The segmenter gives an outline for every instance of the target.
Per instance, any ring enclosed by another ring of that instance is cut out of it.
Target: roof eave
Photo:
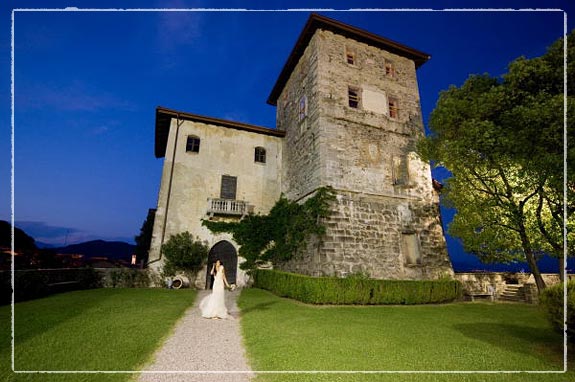
[[[308,19],[295,45],[287,59],[273,88],[267,100],[270,105],[277,106],[277,101],[288,80],[291,73],[297,64],[311,38],[317,29],[326,29],[378,47],[381,47],[395,54],[401,55],[414,61],[416,69],[417,69],[432,57],[426,53],[372,33],[327,17],[318,14],[312,13]]]
[[[156,109],[155,132],[155,154],[156,158],[161,158],[165,156],[171,121],[172,117],[182,120],[186,120],[231,128],[254,133],[262,134],[279,137],[285,137],[285,132],[280,130],[228,120],[227,120],[179,111],[159,106]]]

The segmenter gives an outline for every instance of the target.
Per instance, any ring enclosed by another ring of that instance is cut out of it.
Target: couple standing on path
[[[199,305],[201,312],[203,318],[233,318],[229,315],[225,304],[224,285],[230,289],[230,285],[227,280],[225,274],[225,269],[221,261],[218,259],[213,265],[210,274],[215,278],[213,286],[212,293],[203,298]]]

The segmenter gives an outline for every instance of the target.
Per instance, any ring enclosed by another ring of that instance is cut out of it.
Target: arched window
[[[199,153],[200,145],[200,138],[196,136],[191,135],[187,137],[186,150],[186,152],[190,152]]]
[[[265,148],[261,147],[256,147],[255,150],[255,162],[264,163],[266,163],[266,152]]]

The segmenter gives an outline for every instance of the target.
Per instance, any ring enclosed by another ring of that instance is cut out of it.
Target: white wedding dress
[[[224,272],[224,267],[220,265],[220,268],[216,274],[213,286],[212,293],[204,297],[200,303],[199,307],[204,318],[227,318],[229,317],[227,309],[225,305],[224,286],[224,282],[223,278]]]

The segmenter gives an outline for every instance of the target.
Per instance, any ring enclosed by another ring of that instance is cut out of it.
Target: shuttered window
[[[221,181],[221,187],[220,198],[225,199],[229,199],[236,200],[237,181],[237,177],[230,176],[226,175],[223,175]]]

